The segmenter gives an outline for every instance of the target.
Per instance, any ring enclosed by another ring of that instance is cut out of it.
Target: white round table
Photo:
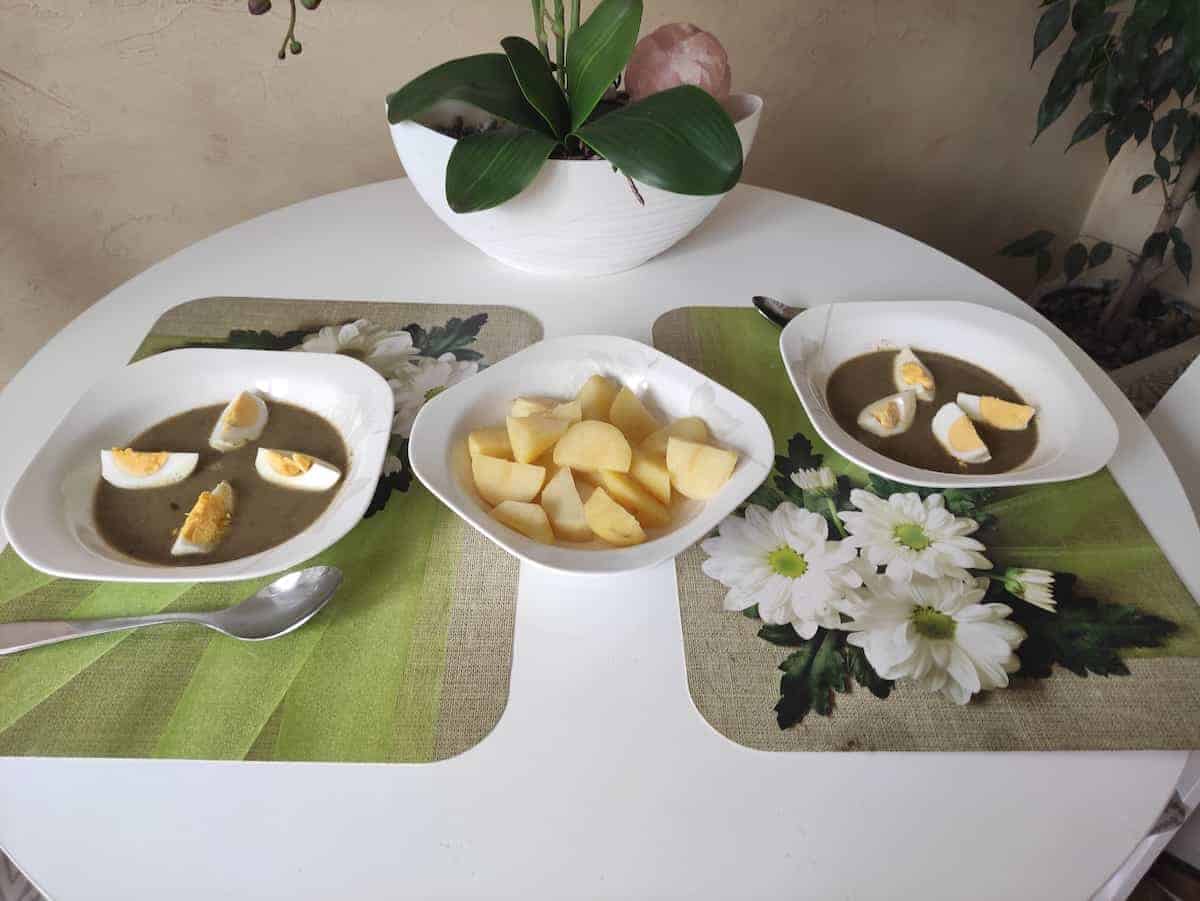
[[[640,574],[588,581],[522,567],[510,699],[499,725],[479,746],[456,758],[431,765],[285,764],[79,759],[0,758],[0,842],[55,901],[113,899],[515,897],[1085,898],[1093,892],[1141,838],[1164,804],[1185,762],[1185,753],[834,754],[757,752],[732,744],[701,720],[687,692],[673,565]],[[83,314],[41,350],[0,396],[6,448],[0,463],[0,498],[65,411],[95,379],[124,363],[158,315],[175,304],[208,294],[513,304],[540,316],[547,334],[612,333],[648,340],[655,317],[676,306],[745,304],[758,292],[803,305],[838,299],[966,299],[1037,319],[1006,290],[924,245],[863,219],[783,194],[741,185],[694,236],[633,273],[592,280],[547,280],[503,268],[458,239],[426,210],[406,180],[344,191],[274,212],[199,242],[124,284]],[[1194,595],[1200,595],[1200,533],[1169,463],[1143,423],[1101,371],[1057,332],[1054,336],[1111,408],[1122,430],[1113,470]]]

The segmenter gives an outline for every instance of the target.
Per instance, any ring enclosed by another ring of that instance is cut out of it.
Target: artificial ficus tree
[[[1200,203],[1197,187],[1200,174],[1200,113],[1200,2],[1196,0],[1042,0],[1043,12],[1034,30],[1033,62],[1066,32],[1072,37],[1052,76],[1038,111],[1035,138],[1061,117],[1078,94],[1086,88],[1090,109],[1072,133],[1067,148],[1102,134],[1110,164],[1130,140],[1140,145],[1149,138],[1154,152],[1153,171],[1136,177],[1130,191],[1137,194],[1158,184],[1163,202],[1161,214],[1139,252],[1130,252],[1130,270],[1110,296],[1101,320],[1108,334],[1118,335],[1140,304],[1153,280],[1173,264],[1190,280],[1192,252],[1177,223],[1188,202]],[[1063,256],[1063,275],[1069,284],[1087,269],[1106,263],[1114,251],[1111,243],[1075,241]],[[1054,232],[1038,230],[1002,248],[1002,255],[1033,258],[1039,279],[1052,267]]]

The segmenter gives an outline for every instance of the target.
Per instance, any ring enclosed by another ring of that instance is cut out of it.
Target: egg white
[[[986,463],[992,458],[985,444],[974,450],[968,451],[962,451],[952,447],[949,440],[950,430],[954,423],[961,418],[969,418],[965,412],[955,403],[951,402],[942,406],[934,416],[931,426],[934,436],[941,446],[954,458],[967,463]]]
[[[929,377],[933,380],[932,374],[928,367],[921,361],[909,347],[904,347],[896,355],[893,362],[893,380],[897,391],[911,390],[916,392],[917,399],[926,402],[934,401],[936,393],[936,381],[933,388],[928,388],[908,383],[902,378],[901,367],[906,364],[914,363],[920,366]]]
[[[867,431],[881,437],[892,437],[905,433],[911,426],[915,417],[917,403],[915,390],[908,389],[868,404],[860,413],[857,419],[857,424]],[[893,428],[887,428],[872,415],[872,411],[885,406],[890,403],[895,403],[900,410],[900,421]]]
[[[136,490],[155,488],[176,484],[189,476],[196,468],[199,458],[198,453],[182,452],[169,452],[164,465],[155,472],[145,475],[140,475],[127,471],[118,464],[112,450],[100,450],[101,477],[110,484],[118,488]]]
[[[286,454],[295,453],[291,451],[259,447],[257,451],[255,463],[256,470],[261,478],[270,483],[284,488],[316,492],[324,491],[334,486],[342,476],[340,470],[329,462],[308,455],[312,460],[312,465],[308,470],[295,476],[287,476],[275,470],[267,459],[267,454],[271,452]]]
[[[235,450],[259,438],[267,424],[269,415],[267,405],[263,399],[253,392],[243,392],[229,402],[221,412],[210,436],[209,443],[212,448],[224,452]],[[254,400],[257,411],[254,421],[247,426],[231,426],[226,423],[226,415],[243,394],[249,395]]]
[[[181,533],[177,538],[171,550],[172,556],[185,556],[210,553],[219,544],[220,538],[214,543],[197,544],[185,539]],[[211,493],[223,500],[231,516],[234,512],[235,508],[235,494],[231,485],[226,481],[222,481],[213,488]]]

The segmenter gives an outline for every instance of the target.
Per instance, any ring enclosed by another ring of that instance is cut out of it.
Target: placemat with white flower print
[[[311,561],[341,566],[346,581],[326,608],[301,629],[270,642],[244,643],[197,628],[143,630],[83,639],[0,659],[0,755],[97,756],[329,761],[420,762],[448,758],[476,744],[495,726],[506,704],[510,674],[518,564],[446,509],[413,478],[407,462],[407,435],[418,408],[432,394],[541,339],[541,325],[528,314],[506,307],[208,298],[173,308],[157,322],[135,358],[184,346],[229,347],[355,355],[384,374],[394,389],[396,410],[389,456],[365,518],[346,537]],[[241,600],[269,579],[224,584],[105,584],[55,579],[28,568],[9,548],[0,555],[0,621],[215,609]]]
[[[778,352],[778,330],[751,309],[686,308],[667,313],[654,325],[654,345],[707,374],[759,407],[770,425],[778,447],[774,473],[742,508],[706,540],[676,559],[689,690],[700,712],[718,732],[746,746],[777,751],[881,750],[885,751],[1171,749],[1200,748],[1200,611],[1108,471],[1074,482],[999,491],[919,489],[874,477],[837,455],[817,437],[789,383]]]

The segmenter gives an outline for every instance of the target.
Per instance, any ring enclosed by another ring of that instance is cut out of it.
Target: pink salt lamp
[[[667,89],[686,84],[700,87],[720,101],[724,101],[730,93],[731,73],[726,51],[715,36],[689,23],[674,23],[661,26],[641,39],[635,47],[625,71],[625,87],[633,101]]]

